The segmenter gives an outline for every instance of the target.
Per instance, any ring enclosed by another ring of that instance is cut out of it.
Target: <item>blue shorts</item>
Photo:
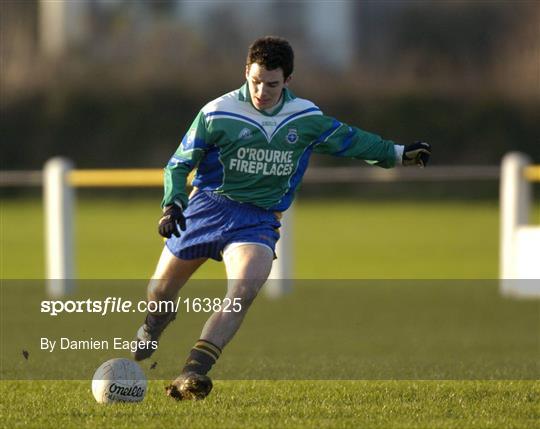
[[[211,258],[218,261],[222,260],[223,250],[228,244],[242,242],[259,243],[267,246],[275,253],[275,245],[279,238],[279,229],[281,225],[275,213],[249,204],[240,203],[215,193],[204,191],[198,191],[189,201],[188,206],[184,212],[186,219],[186,230],[182,232],[179,238],[173,236],[165,242],[168,248],[175,256],[184,259]]]

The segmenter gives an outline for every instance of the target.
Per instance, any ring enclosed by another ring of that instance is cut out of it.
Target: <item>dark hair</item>
[[[246,63],[248,66],[254,63],[264,66],[268,70],[273,70],[279,68],[283,69],[284,79],[286,79],[293,73],[294,59],[294,53],[292,48],[288,41],[282,38],[273,36],[265,36],[254,41],[249,48]]]

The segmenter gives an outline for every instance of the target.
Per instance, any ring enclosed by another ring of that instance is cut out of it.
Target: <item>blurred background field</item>
[[[312,99],[328,114],[403,144],[422,139],[434,145],[431,166],[480,166],[497,168],[504,153],[519,150],[540,163],[540,61],[540,5],[537,1],[435,2],[397,1],[373,2],[256,2],[122,1],[52,2],[32,0],[2,2],[0,134],[2,172],[39,170],[49,158],[60,155],[72,159],[77,168],[163,168],[195,115],[207,101],[242,85],[245,53],[253,38],[272,33],[288,38],[296,52],[296,72],[290,88],[300,96]],[[447,183],[369,183],[310,185],[302,188],[295,218],[296,278],[496,278],[498,271],[498,183],[494,176],[488,180]],[[88,192],[79,194],[76,222],[76,272],[83,278],[144,278],[150,275],[161,244],[154,231],[160,191],[120,190],[116,193]],[[13,278],[44,276],[41,196],[20,187],[2,188],[2,277]],[[311,166],[362,166],[360,162],[314,155]],[[218,278],[223,272],[221,265],[210,263],[197,275]],[[414,240],[405,232],[414,230]]]
[[[535,1],[504,1],[266,2],[112,1],[51,2],[33,0],[2,2],[0,134],[2,172],[38,170],[54,155],[71,158],[77,168],[163,168],[198,110],[208,101],[242,85],[246,49],[255,37],[273,33],[288,38],[296,52],[296,67],[291,89],[299,95],[313,100],[328,114],[403,144],[422,139],[433,144],[432,167],[497,167],[504,153],[519,150],[529,155],[534,163],[540,163],[540,4]],[[295,217],[296,278],[495,278],[498,273],[498,182],[493,176],[489,180],[442,182],[328,184],[302,187]],[[76,218],[76,272],[83,278],[147,278],[151,273],[161,244],[154,230],[160,191],[120,190],[116,193],[80,192]],[[44,276],[41,196],[20,187],[2,188],[2,277],[13,278]],[[311,166],[363,166],[361,162],[314,155]],[[197,275],[214,278],[224,274],[220,264],[210,263]]]
[[[409,201],[397,200],[328,199],[318,200],[300,198],[294,209],[294,277],[311,279],[322,278],[367,278],[390,279],[408,278],[431,279],[493,279],[498,277],[498,235],[499,221],[497,200],[438,201],[415,199]],[[75,220],[75,248],[77,273],[79,278],[126,279],[150,278],[163,244],[156,231],[160,197],[157,190],[155,198],[124,198],[120,195],[107,198],[78,198]],[[2,238],[1,278],[33,279],[44,278],[43,207],[39,198],[3,199],[1,228]],[[196,274],[197,278],[220,278],[225,274],[222,264],[210,261]],[[537,204],[532,215],[535,224],[540,222],[540,208]]]
[[[279,1],[225,2],[95,0],[75,2],[27,1],[2,1],[0,129],[3,169],[39,169],[50,156],[63,155],[73,159],[79,168],[116,167],[164,167],[198,110],[208,101],[243,84],[244,61],[248,45],[262,35],[275,34],[288,38],[296,51],[296,67],[291,89],[301,97],[312,99],[327,114],[404,144],[422,139],[434,144],[433,165],[498,164],[505,151],[520,150],[540,161],[540,98],[538,53],[540,49],[540,4],[536,1],[397,1],[283,2]],[[321,165],[338,161],[328,157],[320,157],[313,160]]]

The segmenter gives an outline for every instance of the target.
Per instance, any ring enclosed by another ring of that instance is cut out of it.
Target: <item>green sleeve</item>
[[[204,114],[200,111],[188,131],[183,138],[178,148],[164,169],[164,195],[161,206],[164,207],[178,201],[184,209],[188,202],[188,197],[186,191],[186,181],[189,174],[198,164],[203,157],[208,146],[207,138],[208,134]]]
[[[336,156],[365,160],[367,162],[385,168],[391,168],[395,166],[395,158],[394,141],[386,140],[375,134],[348,125],[330,117],[322,116],[320,120],[321,128],[321,132],[314,147],[314,153],[328,154]]]

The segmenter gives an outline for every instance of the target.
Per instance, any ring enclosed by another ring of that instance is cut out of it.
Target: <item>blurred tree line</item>
[[[302,35],[302,28],[282,24],[280,34],[290,39],[297,52],[296,76],[290,88],[299,96],[312,99],[329,115],[401,143],[422,139],[434,144],[434,164],[496,164],[508,150],[522,150],[540,162],[540,5],[536,1],[500,2],[358,2],[354,7],[355,32],[351,62],[345,69],[335,69],[323,61],[324,55]],[[234,15],[223,6],[211,16],[215,26],[203,34],[170,18],[169,1],[138,14],[126,9],[134,2],[123,3],[99,19],[99,8],[88,25],[95,30],[91,41],[75,43],[61,58],[47,58],[39,52],[37,2],[2,1],[2,62],[0,112],[0,134],[2,149],[2,169],[40,168],[50,156],[62,155],[72,158],[79,167],[105,167],[164,166],[198,111],[207,101],[242,85],[245,50],[250,41],[261,33],[241,33],[236,25],[225,25],[221,18],[233,19]],[[318,158],[314,162],[335,162]]]

